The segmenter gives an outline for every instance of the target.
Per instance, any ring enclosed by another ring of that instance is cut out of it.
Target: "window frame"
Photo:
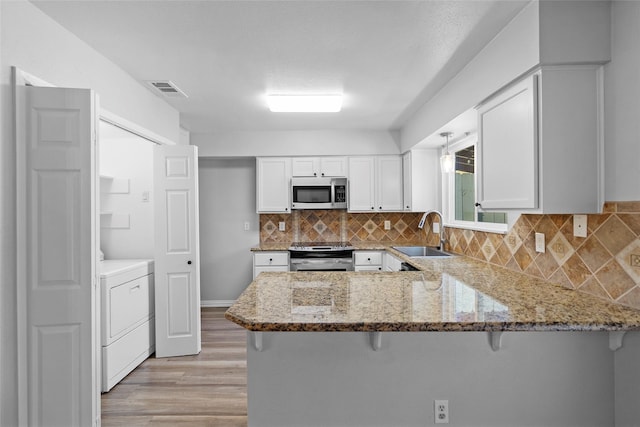
[[[467,229],[478,231],[506,234],[508,230],[509,215],[514,213],[507,211],[507,224],[481,222],[477,221],[479,209],[475,206],[474,215],[475,221],[455,220],[455,171],[442,174],[442,199],[443,213],[445,225],[456,228]],[[473,146],[475,159],[477,160],[477,155],[478,139],[477,134],[473,134],[449,145],[449,150],[455,157],[455,153],[466,148]],[[474,173],[474,196],[477,196],[478,180],[478,165],[476,161]],[[444,153],[442,149],[441,155]]]

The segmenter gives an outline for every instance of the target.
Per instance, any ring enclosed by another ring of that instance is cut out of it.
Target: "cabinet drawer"
[[[103,344],[107,344],[139,323],[149,318],[154,313],[153,276],[152,274],[109,288],[106,295],[105,308],[107,311],[107,335]]]
[[[382,252],[355,252],[355,265],[377,265],[382,266]]]
[[[260,253],[254,253],[254,265],[259,266],[288,266],[288,252],[264,252]]]
[[[155,350],[155,340],[154,317],[140,325],[109,345],[102,347],[102,392],[108,391],[123,378],[143,361]]]
[[[287,266],[255,266],[254,269],[254,279],[262,272],[288,272],[289,270],[288,264]]]
[[[370,271],[374,271],[379,272],[377,271],[382,271],[382,267],[379,265],[370,265],[372,266],[365,265],[361,265],[359,266],[355,266],[354,269],[357,272]]]

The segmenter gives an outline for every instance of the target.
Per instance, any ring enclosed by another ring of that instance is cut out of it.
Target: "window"
[[[443,176],[443,192],[445,211],[445,215],[450,225],[459,227],[485,231],[502,232],[507,232],[507,214],[503,212],[482,212],[475,206],[476,200],[475,191],[476,185],[475,162],[476,138],[472,137],[463,140],[451,146],[451,150],[455,157],[455,167],[454,172]]]

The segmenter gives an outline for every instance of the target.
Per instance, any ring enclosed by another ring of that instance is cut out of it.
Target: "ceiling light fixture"
[[[271,112],[337,112],[341,111],[343,95],[339,94],[332,94],[330,95],[267,95],[267,100],[269,108]]]
[[[445,153],[441,156],[440,161],[442,173],[448,173],[453,172],[454,168],[455,161],[453,155],[449,153],[449,137],[454,133],[450,132],[442,132],[439,136],[446,138],[446,149]]]

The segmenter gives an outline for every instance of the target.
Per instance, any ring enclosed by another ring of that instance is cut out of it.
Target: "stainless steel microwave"
[[[347,209],[347,177],[295,177],[291,179],[292,209]]]

